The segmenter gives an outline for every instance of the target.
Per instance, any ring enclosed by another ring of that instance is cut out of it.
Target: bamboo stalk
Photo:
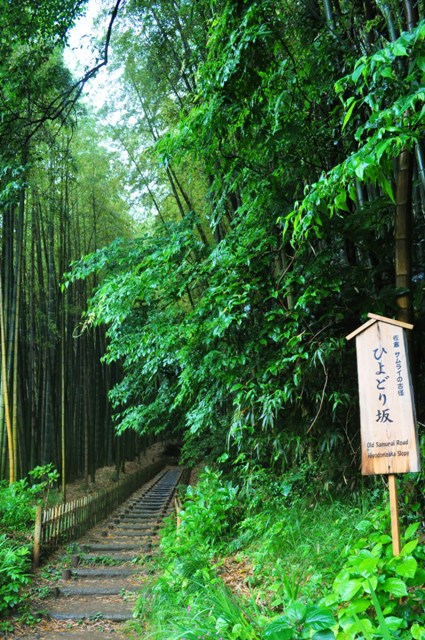
[[[4,313],[4,301],[2,281],[0,276],[0,330],[1,352],[1,364],[3,395],[5,418],[8,443],[9,473],[9,482],[12,483],[16,481],[16,469],[14,465],[15,461],[13,432],[10,411],[9,396],[8,391],[6,357],[7,359],[5,334]]]

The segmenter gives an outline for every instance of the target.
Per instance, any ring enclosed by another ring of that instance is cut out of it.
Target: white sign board
[[[362,460],[362,475],[394,474],[420,471],[420,461],[415,412],[405,332],[405,328],[412,328],[412,325],[370,314],[370,320],[346,338],[356,337],[356,342],[360,408]]]

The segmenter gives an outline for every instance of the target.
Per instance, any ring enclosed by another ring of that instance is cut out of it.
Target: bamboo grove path
[[[164,517],[172,511],[174,493],[184,471],[181,467],[168,467],[137,491],[110,516],[77,541],[58,554],[53,563],[41,569],[36,593],[43,594],[43,599],[34,599],[32,606],[34,612],[43,612],[43,622],[27,632],[19,630],[6,637],[33,640],[117,640],[132,637],[130,632],[124,632],[123,623],[131,619],[135,600],[144,578],[151,570],[149,565],[158,542],[158,531]]]

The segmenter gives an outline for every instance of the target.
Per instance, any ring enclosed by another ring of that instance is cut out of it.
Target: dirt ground
[[[94,483],[90,482],[86,489],[84,480],[80,479],[72,483],[67,484],[66,491],[66,497],[67,501],[71,501],[80,497],[91,494],[96,491],[106,489],[115,481],[116,475],[116,470],[114,465],[97,469]],[[146,467],[155,462],[162,457],[165,448],[168,443],[160,442],[151,446],[134,461],[127,461],[125,464],[125,475],[128,475]]]

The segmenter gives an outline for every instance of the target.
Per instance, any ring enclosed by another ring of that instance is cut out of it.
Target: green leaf
[[[373,628],[372,622],[368,619],[361,619],[356,621],[344,630],[348,633],[347,638],[354,638],[356,633],[363,633],[366,639],[368,640],[372,638]]]
[[[408,54],[406,47],[406,46],[399,41],[397,41],[392,45],[392,50],[395,56],[407,56]]]
[[[370,577],[376,570],[377,565],[379,561],[379,557],[370,557],[372,558],[367,558],[361,561],[357,568],[359,572],[365,577]]]
[[[341,191],[343,192],[338,193],[335,199],[335,206],[339,209],[344,211],[349,212],[349,208],[347,204],[347,192],[345,191]]]
[[[410,541],[404,545],[400,552],[401,557],[402,556],[406,556],[411,554],[414,549],[416,549],[417,546],[419,542],[419,539],[415,539]]]
[[[292,623],[298,624],[303,620],[306,614],[307,608],[303,603],[299,602],[292,603],[287,609],[286,613],[288,620]]]
[[[356,106],[360,101],[361,100],[353,100],[350,105],[344,118],[342,127],[342,131],[344,130],[349,121]]]
[[[412,557],[408,557],[396,566],[395,570],[397,574],[405,578],[412,578],[415,576],[417,568],[417,561]]]
[[[406,540],[412,537],[416,532],[420,525],[419,521],[414,523],[410,524],[406,530],[403,537]]]
[[[363,588],[365,589],[366,593],[370,593],[370,587],[372,587],[372,589],[376,589],[378,584],[378,576],[376,575],[370,575],[372,576],[365,578],[367,579],[363,581]]]
[[[281,616],[273,621],[265,628],[263,636],[265,640],[291,640],[293,637],[294,631],[291,625],[290,625],[286,616]]]
[[[312,606],[307,609],[305,616],[305,623],[310,625],[312,629],[317,630],[324,630],[335,625],[336,623],[334,618],[330,610],[323,607]]]
[[[380,77],[390,78],[393,79],[394,77],[394,73],[391,67],[389,66],[382,68],[379,73]]]
[[[365,67],[365,66],[364,62],[357,62],[354,70],[352,74],[351,75],[352,80],[356,83],[363,71]]]
[[[361,599],[356,599],[350,602],[349,602],[348,606],[344,609],[344,615],[351,616],[366,611],[371,605],[370,598],[359,598]]]
[[[325,629],[327,630],[322,630],[317,632],[312,636],[312,640],[335,640],[335,635],[333,631],[329,629]]]
[[[380,180],[385,192],[393,203],[394,204],[396,204],[396,201],[392,186],[388,179],[384,176],[382,176]]]
[[[401,579],[395,578],[388,578],[382,583],[381,588],[383,591],[387,592],[396,597],[402,597],[407,595],[407,591],[405,583]]]
[[[425,627],[422,626],[417,623],[414,623],[411,628],[410,631],[413,639],[416,640],[424,640],[425,638]]]
[[[362,587],[362,580],[358,579],[354,579],[352,580],[347,580],[340,583],[336,589],[342,600],[345,601],[351,600],[360,590]]]
[[[387,616],[389,617],[385,617],[385,622],[387,626],[390,631],[396,631],[403,625],[404,621],[402,618],[400,618],[392,616]]]

